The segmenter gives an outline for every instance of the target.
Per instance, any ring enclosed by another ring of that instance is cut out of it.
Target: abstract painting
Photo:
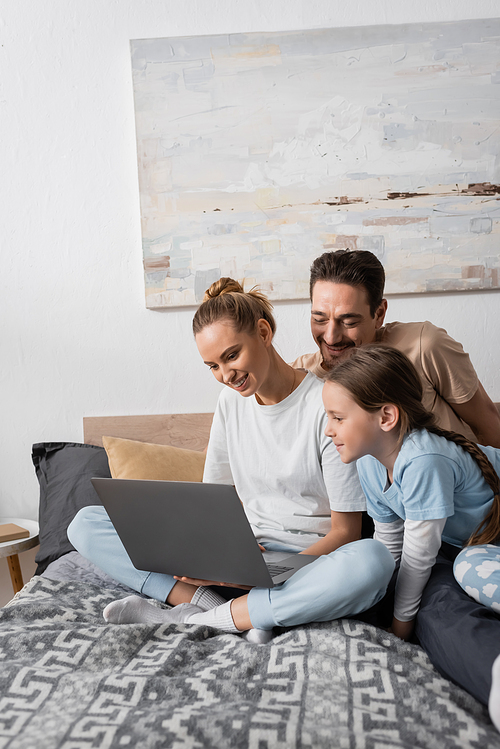
[[[196,305],[211,282],[226,274],[262,288],[273,300],[307,299],[309,267],[313,259],[327,249],[346,248],[369,249],[378,256],[386,268],[388,294],[500,288],[500,19],[455,22],[137,40],[131,41],[147,308]]]

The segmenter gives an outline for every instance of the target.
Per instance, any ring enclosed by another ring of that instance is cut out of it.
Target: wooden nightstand
[[[28,530],[30,534],[29,538],[21,539],[0,543],[0,558],[7,557],[8,564],[13,587],[15,593],[19,592],[23,586],[23,580],[18,555],[19,553],[39,545],[39,524],[35,521],[21,518],[11,517],[0,517],[0,524],[9,523],[14,523]]]

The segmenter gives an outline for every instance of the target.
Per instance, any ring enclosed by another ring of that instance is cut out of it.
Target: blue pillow
[[[453,570],[455,578],[465,592],[477,602],[489,607],[498,614],[500,614],[500,547],[495,544],[484,544],[465,547],[456,557]]]

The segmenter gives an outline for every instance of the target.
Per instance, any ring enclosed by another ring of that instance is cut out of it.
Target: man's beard
[[[341,353],[331,356],[322,339],[320,342],[320,349],[323,359],[322,365],[324,370],[329,370],[333,368],[347,359],[355,348],[355,344],[353,343],[346,344]]]

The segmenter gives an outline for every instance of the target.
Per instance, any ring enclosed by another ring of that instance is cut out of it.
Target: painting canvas
[[[457,22],[135,40],[131,43],[147,307],[154,308],[198,304],[210,282],[227,275],[260,287],[274,300],[307,298],[309,265],[323,250],[341,248],[369,249],[377,255],[386,268],[388,294],[500,288],[500,19]]]

